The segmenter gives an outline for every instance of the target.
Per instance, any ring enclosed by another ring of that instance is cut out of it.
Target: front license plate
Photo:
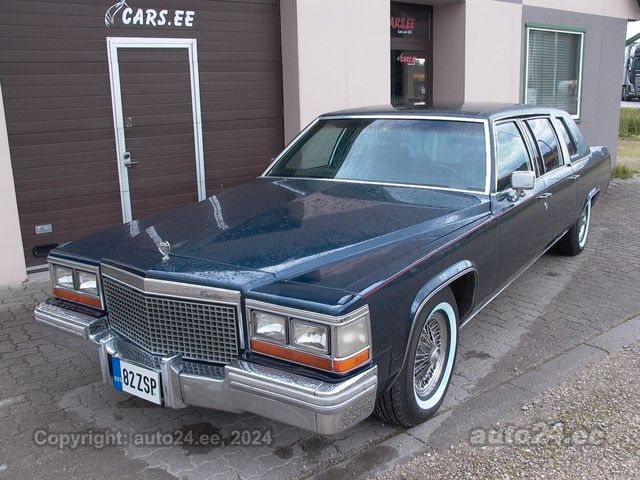
[[[161,397],[160,374],[156,371],[138,366],[117,358],[111,356],[111,362],[113,378],[113,384],[116,389],[126,392],[144,399],[156,404],[161,405]]]

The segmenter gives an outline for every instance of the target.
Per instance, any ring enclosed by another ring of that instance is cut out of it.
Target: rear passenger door
[[[580,215],[584,204],[579,199],[584,199],[587,195],[580,195],[580,191],[582,183],[577,181],[580,177],[578,166],[581,160],[588,158],[588,148],[587,153],[579,151],[578,146],[581,141],[575,137],[576,132],[571,128],[578,129],[571,118],[565,118],[559,116],[554,119],[556,131],[561,142],[565,163],[571,163],[571,167],[574,174],[572,178],[577,182],[576,190],[577,196],[574,205],[569,209],[569,222],[573,223]],[[566,159],[571,161],[569,162]]]
[[[577,196],[577,188],[574,172],[569,162],[565,161],[553,123],[549,117],[529,118],[525,122],[535,148],[536,159],[542,178],[545,182],[547,189],[536,197],[548,212],[548,224],[545,236],[545,247],[549,246],[555,239],[567,229],[573,220],[572,215]]]

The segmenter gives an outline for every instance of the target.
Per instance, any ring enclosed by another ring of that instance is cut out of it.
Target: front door
[[[423,51],[403,50],[392,50],[391,59],[391,103],[394,105],[426,105],[432,101],[428,94],[427,69],[427,52]]]
[[[109,38],[111,82],[123,218],[124,222],[145,217],[205,198],[199,95],[195,39],[143,39]]]
[[[545,192],[547,186],[543,178],[537,178],[534,189],[526,192],[523,197],[514,198],[515,191],[511,187],[511,174],[515,171],[536,171],[531,151],[526,142],[522,123],[516,120],[511,120],[495,125],[496,153],[496,192],[493,203],[494,213],[499,216],[499,246],[500,256],[496,285],[503,285],[515,276],[544,250],[549,219],[548,210],[541,197]]]

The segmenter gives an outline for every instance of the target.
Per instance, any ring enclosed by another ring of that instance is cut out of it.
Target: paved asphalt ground
[[[590,479],[640,479],[640,446],[636,440],[640,427],[640,341],[583,369],[568,381],[552,388],[534,399],[532,405],[524,405],[521,412],[508,423],[474,431],[468,441],[441,451],[431,450],[383,475],[377,480],[417,480],[425,478],[426,471],[430,480],[482,479],[505,480],[519,478],[535,479],[554,478],[577,480]]]
[[[0,479],[58,479],[89,478],[129,479],[278,478],[314,476],[329,479],[377,475],[423,452],[440,452],[469,439],[478,429],[508,422],[545,389],[565,381],[579,370],[640,337],[640,175],[630,181],[615,181],[594,209],[588,246],[581,256],[570,258],[547,254],[461,331],[459,359],[445,403],[438,415],[426,423],[408,430],[397,430],[372,418],[347,432],[331,437],[322,437],[247,414],[237,415],[200,409],[166,410],[117,392],[102,383],[95,359],[53,344],[42,338],[32,318],[33,305],[47,297],[47,284],[34,282],[20,288],[0,290]],[[253,445],[192,445],[190,436],[241,440],[242,430],[259,430],[264,435],[252,436]],[[61,442],[77,439],[84,432],[93,445],[59,446]],[[119,444],[99,448],[103,439]]]

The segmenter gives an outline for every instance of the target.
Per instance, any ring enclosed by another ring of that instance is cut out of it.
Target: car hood
[[[430,189],[317,180],[261,178],[252,183],[223,192],[198,203],[149,218],[128,223],[59,248],[54,253],[103,260],[141,270],[188,273],[188,269],[207,264],[207,274],[215,284],[215,271],[222,272],[235,283],[242,283],[243,278],[258,279],[267,276],[272,279],[315,284],[342,290],[366,274],[470,222],[489,211],[487,198],[481,195]],[[162,242],[170,243],[170,252],[163,262],[159,247]]]

